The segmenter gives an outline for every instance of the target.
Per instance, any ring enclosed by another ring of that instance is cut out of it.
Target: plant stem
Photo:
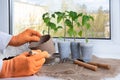
[[[50,35],[50,28],[48,26],[48,35]]]
[[[76,40],[75,33],[73,31],[74,43]],[[74,30],[74,23],[72,19],[72,24],[73,28],[72,26],[73,30]]]
[[[63,23],[64,25],[64,40],[65,42],[66,32],[66,27],[64,23]],[[65,21],[63,17],[63,22]]]

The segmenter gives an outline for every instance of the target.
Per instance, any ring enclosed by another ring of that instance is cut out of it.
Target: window
[[[31,28],[36,30],[42,33],[43,33],[44,30],[46,30],[45,25],[42,19],[42,15],[47,12],[51,13],[58,11],[75,11],[79,13],[81,12],[86,13],[93,16],[94,18],[94,22],[92,23],[91,24],[92,27],[90,31],[89,32],[89,38],[106,39],[110,39],[111,37],[111,32],[110,27],[111,29],[110,12],[110,0],[43,0],[12,0],[12,15],[13,24],[12,28],[13,34],[17,34],[22,31],[26,29],[27,28]],[[61,29],[60,28],[56,34],[54,31],[51,31],[51,35],[54,37],[58,37],[63,36],[63,30]],[[67,37],[71,38],[68,34]],[[77,38],[80,38],[78,35]]]

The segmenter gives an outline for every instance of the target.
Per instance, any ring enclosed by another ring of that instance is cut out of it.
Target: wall
[[[100,57],[105,57],[112,58],[110,57],[115,58],[120,58],[120,25],[119,23],[120,19],[119,21],[120,17],[120,1],[118,0],[111,0],[111,40],[97,40],[93,39],[95,40],[90,40],[90,43],[94,44],[94,54]],[[8,1],[6,0],[0,0],[0,30],[7,32],[8,32],[8,28],[9,30],[8,25],[9,21],[7,20],[9,20],[8,15]],[[80,41],[84,41],[82,40],[77,40]],[[19,52],[17,51],[16,51],[17,53]],[[10,50],[9,53],[10,55]]]

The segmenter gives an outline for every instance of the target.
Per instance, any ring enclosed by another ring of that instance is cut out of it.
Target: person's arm
[[[16,77],[29,76],[34,74],[40,70],[45,61],[46,60],[44,59],[49,57],[48,52],[45,51],[35,50],[35,53],[37,54],[31,55],[27,52],[25,52],[9,60],[4,60],[3,63],[2,69],[0,73],[0,78]]]
[[[2,54],[2,51],[6,48],[12,37],[13,36],[3,32],[0,32],[0,51]],[[0,71],[1,71],[3,63],[2,59],[0,59]]]
[[[2,57],[2,51],[6,48],[12,37],[13,36],[3,32],[0,32],[0,58],[1,56],[0,61],[0,73],[2,68],[3,62],[1,55]]]
[[[30,29],[26,29],[26,30],[22,32],[17,35],[13,36],[8,45],[13,46],[19,46],[24,44],[28,42],[35,42],[40,40],[41,34],[38,32],[34,30]]]
[[[0,32],[0,51],[4,50],[8,45],[13,46],[19,46],[24,44],[28,42],[34,42],[35,40],[35,42],[40,40],[41,34],[38,32],[31,29],[26,29],[26,30],[21,33],[20,33],[17,35],[13,36],[3,32]]]
[[[30,75],[36,73],[42,66],[45,61],[45,57],[44,55],[46,54],[42,53],[44,54],[39,54],[35,55],[39,57],[37,57],[35,57],[23,55],[21,56],[22,55],[12,58],[14,59],[7,60],[3,60],[5,61],[0,60],[0,78],[3,77],[13,77]],[[31,29],[26,29],[26,30],[19,34],[14,36],[1,32],[0,33],[0,51],[4,50],[8,45],[13,46],[19,46],[24,44],[28,42],[37,41],[39,41],[41,36],[40,33]],[[36,63],[36,58],[40,59],[39,60],[38,59]],[[34,66],[38,65],[38,67],[37,68]],[[26,67],[26,69],[22,69],[24,68]],[[25,72],[28,71],[28,73]],[[40,53],[42,52],[37,52]],[[46,55],[48,54],[47,52]],[[42,57],[39,56],[44,56]],[[22,66],[25,65],[24,67]],[[27,64],[28,62],[28,66]],[[16,75],[17,74],[19,75]]]
[[[0,32],[0,51],[4,50],[6,48],[12,37],[13,36],[6,33]]]
[[[1,73],[3,62],[3,61],[4,60],[0,59],[0,71]]]

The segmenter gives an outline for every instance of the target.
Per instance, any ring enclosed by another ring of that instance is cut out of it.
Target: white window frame
[[[95,38],[94,36],[93,38],[91,37],[91,39],[107,39],[108,40],[111,39],[111,23],[110,23],[111,22],[111,18],[110,18],[111,15],[109,10],[109,21],[108,21],[110,24],[109,24],[109,29],[108,30],[109,30],[108,36],[109,35],[108,37],[102,37],[100,38],[100,37],[97,37]],[[16,26],[11,24],[11,26],[14,26],[15,29],[10,29],[11,33],[12,33],[12,30],[13,30],[13,34],[15,34],[19,32],[16,30],[16,31],[14,31],[16,29]],[[15,0],[11,0],[11,3],[10,4],[11,4],[11,6],[10,7],[12,7],[13,6],[13,8],[15,7],[15,5],[12,5],[12,3],[15,3],[16,1]],[[108,4],[109,4],[109,9],[110,9],[111,6],[110,2],[111,2],[111,0],[108,0],[109,3]],[[13,11],[11,11],[11,10],[15,10],[15,9],[12,9],[10,10],[10,13],[13,13],[14,14]],[[67,37],[68,39],[72,39],[72,37]],[[57,36],[53,38],[59,38]],[[79,37],[76,37],[77,39],[80,39]],[[31,4],[33,5],[34,3],[33,4],[32,3],[30,3],[30,6]],[[17,0],[21,2],[21,0]],[[29,1],[27,2],[29,4]],[[12,16],[12,14],[9,15]],[[15,19],[15,18],[12,18],[12,19]],[[22,1],[24,3],[24,1]],[[13,17],[15,17],[14,15]],[[12,23],[11,21],[10,23]],[[13,20],[14,23],[14,20]],[[83,39],[84,39],[84,36]],[[26,1],[25,1],[26,2]],[[31,1],[30,1],[31,2]],[[36,1],[35,1],[36,2]],[[37,3],[36,4],[37,4]],[[12,20],[11,20],[12,21]],[[16,31],[17,31],[17,32]],[[110,33],[110,34],[109,34]]]

